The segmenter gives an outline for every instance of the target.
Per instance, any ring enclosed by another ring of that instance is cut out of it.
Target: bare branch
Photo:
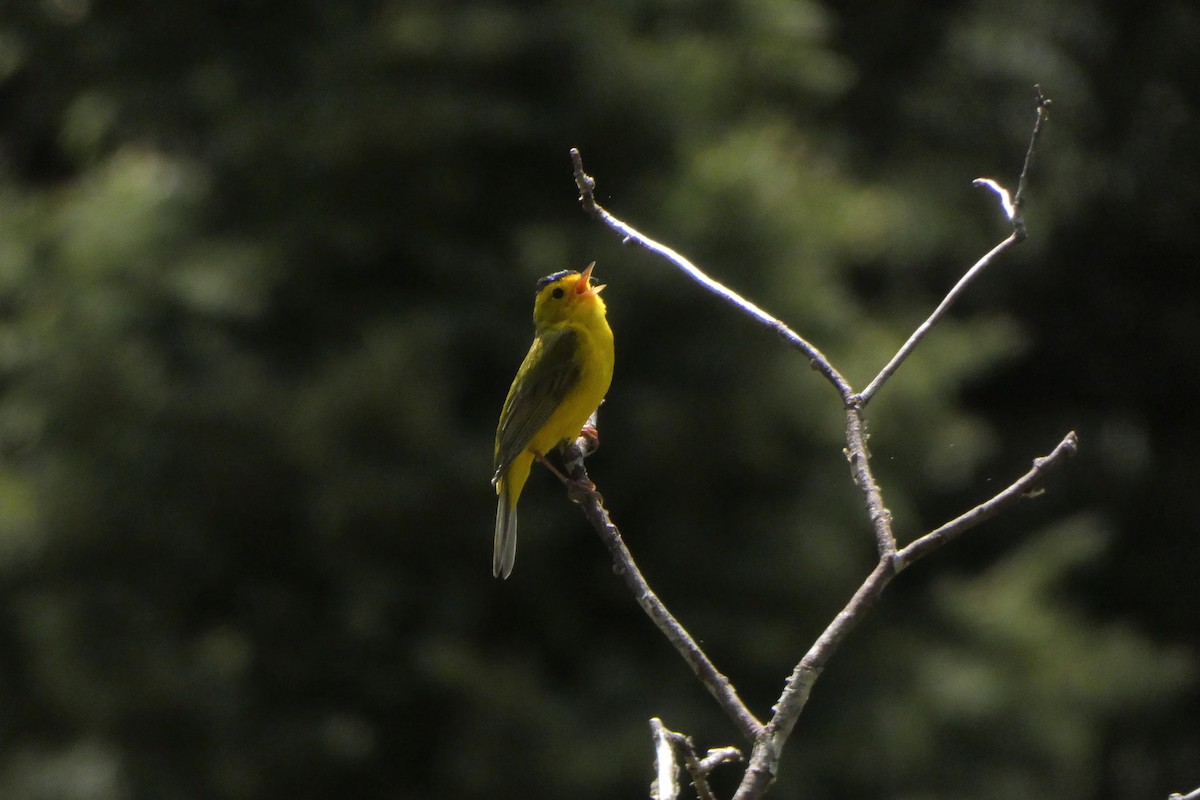
[[[1198,788],[1186,795],[1182,795],[1178,793],[1174,793],[1170,795],[1169,800],[1200,800],[1200,788]]]
[[[1036,99],[1037,103],[1036,109],[1037,117],[1031,136],[1018,182],[1018,187],[1012,203],[1015,212],[1012,218],[1014,232],[1022,241],[1026,236],[1026,232],[1023,214],[1023,209],[1030,170],[1034,154],[1042,133],[1044,124],[1048,119],[1049,111],[1052,101],[1045,96],[1040,86],[1035,84]]]
[[[595,180],[584,172],[579,149],[571,148],[570,153],[574,169],[575,180],[580,193],[580,202],[585,211],[595,216],[623,237],[625,243],[632,242],[662,257],[718,298],[773,332],[808,357],[810,364],[830,381],[844,401],[848,401],[852,393],[849,384],[818,349],[777,318],[722,284],[712,279],[681,254],[667,246],[647,237],[614,216],[594,200]]]
[[[739,749],[732,747],[710,749],[703,760],[698,757],[692,739],[682,734],[668,730],[659,718],[652,718],[650,722],[652,734],[655,743],[657,776],[651,796],[659,800],[675,800],[679,793],[677,760],[681,759],[691,778],[699,800],[717,800],[708,782],[708,777],[714,769],[724,763],[741,761],[743,757]]]
[[[789,736],[807,701],[813,686],[829,660],[852,630],[860,623],[895,575],[906,566],[1024,497],[1030,497],[1052,471],[1077,450],[1077,436],[1070,431],[1050,454],[1036,460],[1030,471],[993,498],[948,524],[923,536],[890,558],[881,558],[876,567],[796,666],[774,708],[774,715],[763,728],[763,737],[754,744],[750,765],[734,800],[746,800],[759,797],[773,779],[782,747]]]
[[[1001,254],[1024,240],[1027,236],[1022,209],[1033,155],[1041,135],[1051,102],[1042,92],[1040,86],[1034,86],[1037,93],[1037,119],[1028,145],[1016,195],[1011,197],[1006,189],[994,180],[987,178],[978,178],[972,184],[991,189],[1000,198],[1003,211],[1012,228],[1012,234],[991,250],[964,274],[927,319],[922,323],[881,371],[859,395],[859,401],[864,407],[935,325],[975,278]]]
[[[728,762],[738,762],[743,760],[741,752],[736,748],[730,747],[711,750],[706,758],[700,761],[696,756],[689,736],[686,740],[688,747],[685,765],[692,779],[692,784],[697,794],[698,800],[718,800],[708,781],[708,776],[715,767]]]
[[[1025,497],[1031,497],[1050,473],[1077,450],[1077,435],[1070,431],[1048,456],[1036,459],[1030,471],[994,497],[951,522],[923,536],[893,555],[881,557],[875,568],[794,669],[765,726],[748,711],[735,690],[650,589],[608,515],[601,498],[589,480],[583,465],[583,449],[594,443],[582,436],[565,450],[573,484],[583,487],[572,497],[582,504],[586,515],[613,555],[615,570],[624,577],[641,606],[681,654],[731,718],[754,744],[750,762],[734,800],[761,797],[774,779],[783,746],[805,706],[816,681],[842,642],[867,614],[897,572]]]
[[[851,465],[852,476],[864,495],[865,502],[875,535],[880,558],[890,558],[896,551],[896,542],[891,523],[892,519],[891,514],[884,504],[880,488],[872,473],[869,462],[869,450],[867,444],[861,407],[851,406],[846,409],[846,432],[847,446],[845,453]]]
[[[572,499],[582,505],[585,515],[608,549],[614,560],[614,571],[621,576],[641,607],[676,649],[746,738],[753,741],[759,734],[763,725],[748,709],[727,677],[720,673],[688,632],[668,610],[645,580],[603,504],[603,500],[588,477],[583,458],[583,449],[592,445],[583,436],[564,447],[564,456],[572,481],[577,489],[571,492]]]
[[[826,664],[900,571],[1023,498],[1033,496],[1048,474],[1078,449],[1075,432],[1068,433],[1049,455],[1035,460],[1031,470],[994,497],[897,551],[892,519],[871,469],[863,409],[975,278],[1002,253],[1026,238],[1022,208],[1030,165],[1051,102],[1038,90],[1038,115],[1015,196],[992,179],[980,178],[975,183],[997,193],[1013,233],[972,266],[861,394],[856,394],[823,354],[779,320],[711,278],[676,251],[645,236],[612,215],[594,201],[595,180],[584,172],[579,150],[570,150],[582,207],[623,237],[662,257],[724,302],[776,333],[809,358],[811,366],[821,372],[837,390],[846,407],[846,454],[853,478],[862,492],[880,556],[874,569],[796,665],[764,726],[746,707],[733,686],[659,600],[641,574],[587,474],[583,459],[595,444],[594,421],[563,451],[569,474],[569,497],[580,505],[612,555],[616,572],[621,575],[646,613],[670,641],[745,736],[754,741],[749,763],[734,800],[760,798],[774,780],[782,750]],[[657,719],[651,721],[659,754],[658,797],[674,799],[678,793],[676,757],[681,753],[703,800],[711,797],[704,777],[718,764],[741,756],[734,748],[720,748],[700,762],[689,738],[666,730]],[[670,742],[674,755],[663,753]],[[1200,800],[1190,795],[1183,800]]]
[[[748,800],[761,797],[774,780],[783,747],[807,702],[813,687],[829,659],[852,630],[863,618],[895,574],[891,566],[891,559],[881,559],[842,611],[838,614],[796,666],[774,708],[774,715],[764,728],[764,735],[755,742],[749,766],[733,800]]]
[[[1031,468],[1026,474],[995,496],[953,520],[922,536],[898,552],[895,561],[895,568],[898,572],[957,538],[966,531],[995,516],[1012,505],[1030,496],[1040,487],[1048,473],[1068,457],[1074,455],[1078,448],[1078,436],[1071,430],[1047,456],[1035,459]]]
[[[1020,239],[1013,233],[985,255],[965,273],[931,314],[914,332],[901,348],[859,396],[861,404],[865,405],[891,376],[924,338],[975,278],[1002,253],[1019,243]]]
[[[703,775],[709,774],[718,766],[725,763],[735,763],[744,760],[744,756],[740,749],[731,746],[727,747],[709,749],[704,759],[700,760],[699,767]]]
[[[650,720],[651,731],[655,752],[655,767],[656,777],[652,784],[650,795],[654,800],[677,800],[679,795],[678,768],[675,743],[671,739],[672,732],[666,729],[661,720],[656,717]]]

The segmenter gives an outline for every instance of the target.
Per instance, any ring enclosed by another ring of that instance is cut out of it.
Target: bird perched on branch
[[[599,295],[605,285],[592,285],[593,262],[583,272],[564,270],[538,280],[534,309],[535,338],[513,382],[501,412],[495,444],[493,481],[498,497],[494,544],[493,575],[506,579],[513,569],[517,535],[517,502],[535,459],[541,460],[550,450],[575,437],[602,401],[610,385],[614,364],[613,336],[606,319],[606,307]]]

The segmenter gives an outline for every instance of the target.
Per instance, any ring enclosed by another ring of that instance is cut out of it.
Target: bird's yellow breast
[[[580,371],[579,380],[531,441],[527,449],[533,452],[544,454],[549,453],[562,441],[575,438],[593,411],[599,406],[610,386],[614,365],[613,336],[601,307],[597,313],[566,323],[563,327],[571,328],[577,335],[578,346],[575,355]]]

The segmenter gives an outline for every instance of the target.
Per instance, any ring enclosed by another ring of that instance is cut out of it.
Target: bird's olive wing
[[[499,476],[525,448],[580,380],[581,368],[577,358],[578,334],[569,328],[559,331],[550,331],[536,338],[520,369],[503,407],[497,434],[494,475]]]

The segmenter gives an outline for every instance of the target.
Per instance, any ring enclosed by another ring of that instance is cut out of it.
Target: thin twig
[[[761,732],[762,724],[749,710],[728,678],[719,672],[702,649],[651,589],[624,543],[619,531],[611,519],[599,493],[593,488],[573,496],[582,506],[586,516],[612,555],[616,572],[621,576],[643,610],[672,644],[742,733],[749,740],[754,740]],[[581,451],[587,444],[581,438],[564,448],[564,457],[569,467],[571,479],[578,485],[594,487],[587,474]]]
[[[726,763],[735,763],[744,760],[744,756],[739,748],[729,747],[709,749],[706,755],[699,763],[699,768],[703,775],[709,775],[717,766]]]
[[[861,404],[865,405],[891,376],[924,338],[933,326],[937,323],[973,280],[1002,253],[1020,242],[1015,232],[985,255],[963,275],[933,312],[914,332],[900,349],[880,372],[858,396]]]
[[[1035,84],[1035,88],[1037,104],[1036,109],[1037,116],[1018,181],[1018,187],[1012,202],[1014,211],[1013,220],[1014,233],[1022,240],[1026,237],[1026,232],[1023,214],[1023,210],[1030,171],[1035,150],[1042,133],[1044,123],[1048,120],[1049,110],[1052,104],[1051,100],[1045,96],[1040,85]]]
[[[980,177],[974,181],[974,185],[989,188],[999,196],[1004,213],[1012,228],[1012,233],[984,256],[960,279],[931,314],[915,331],[881,371],[858,396],[861,404],[865,406],[935,325],[975,278],[1002,253],[1025,240],[1027,235],[1023,214],[1023,205],[1032,159],[1042,132],[1051,102],[1042,92],[1040,86],[1034,86],[1037,93],[1037,118],[1031,134],[1018,184],[1017,192],[1011,199],[1006,189],[994,180]]]
[[[685,257],[671,248],[646,236],[612,215],[594,200],[596,181],[584,172],[579,149],[571,148],[570,153],[573,165],[575,181],[580,193],[579,199],[584,210],[598,218],[623,237],[623,242],[632,242],[666,259],[694,281],[722,300],[777,334],[792,346],[808,357],[810,364],[830,381],[844,401],[848,401],[852,393],[850,386],[823,353],[781,321],[734,291],[708,276]]]
[[[708,776],[717,765],[731,761],[742,761],[741,752],[735,748],[723,748],[713,751],[709,750],[709,756],[702,761],[696,756],[694,747],[690,737],[681,736],[686,743],[685,758],[685,766],[692,780],[692,785],[696,792],[698,800],[718,800],[709,783]]]
[[[898,572],[957,538],[966,531],[995,516],[1010,506],[1025,498],[1042,483],[1044,473],[1056,467],[1059,461],[1076,453],[1078,448],[1078,436],[1072,431],[1066,435],[1049,455],[1034,460],[1032,467],[1027,473],[1000,493],[953,520],[920,537],[896,553],[895,568]]]

